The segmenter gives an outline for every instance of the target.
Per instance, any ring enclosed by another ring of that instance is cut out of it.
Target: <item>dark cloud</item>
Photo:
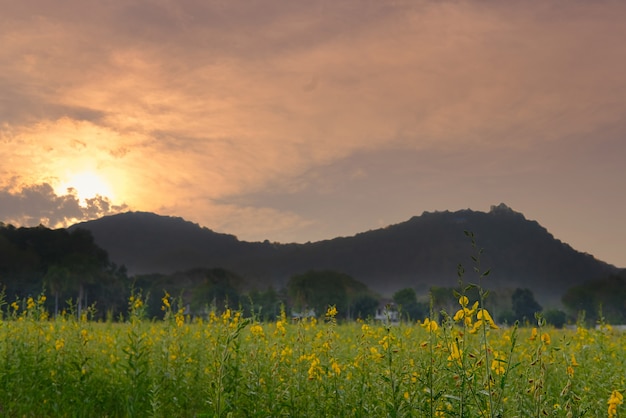
[[[0,189],[0,222],[22,226],[35,226],[41,224],[50,227],[64,227],[76,222],[100,217],[120,212],[128,209],[126,205],[112,205],[107,197],[97,196],[86,200],[82,206],[75,194],[57,195],[48,183],[25,186],[20,190],[16,191],[6,188]]]

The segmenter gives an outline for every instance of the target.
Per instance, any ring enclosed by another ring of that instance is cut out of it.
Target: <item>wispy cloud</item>
[[[0,24],[0,153],[0,185],[8,188],[9,179],[23,186],[61,183],[68,170],[93,170],[109,180],[115,193],[115,204],[187,217],[208,226],[251,239],[308,239],[316,231],[337,231],[355,218],[344,219],[347,212],[361,211],[352,231],[382,217],[362,207],[381,206],[377,195],[399,196],[390,222],[416,210],[500,203],[499,196],[534,187],[538,196],[551,194],[546,182],[531,186],[529,172],[547,173],[586,163],[583,156],[569,145],[586,137],[585,148],[605,145],[624,132],[626,47],[626,3],[607,0],[598,2],[557,0],[531,3],[488,1],[416,1],[362,2],[353,0],[304,2],[140,1],[85,2],[70,0],[59,3],[29,0],[4,4]],[[394,154],[395,160],[379,171],[355,162],[362,155],[369,164]],[[524,207],[544,213],[564,211],[566,198],[547,209],[536,203]],[[491,178],[490,182],[475,181],[468,190],[468,166],[476,163],[470,156],[483,162],[469,178]],[[342,210],[323,211],[340,200],[346,203]],[[450,188],[456,200],[431,190]],[[624,145],[612,150],[613,155],[625,155]],[[608,181],[604,175],[591,175],[596,183]],[[311,201],[309,207],[284,202]],[[387,172],[404,173],[402,182]],[[411,161],[420,161],[420,170],[413,169]],[[544,156],[559,149],[549,161]],[[499,180],[507,177],[508,189]],[[518,199],[528,203],[533,196]]]

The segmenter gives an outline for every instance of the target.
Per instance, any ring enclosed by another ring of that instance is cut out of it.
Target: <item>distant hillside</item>
[[[167,273],[198,267],[225,268],[243,276],[251,287],[265,288],[268,284],[281,288],[292,275],[315,269],[329,269],[346,273],[380,293],[389,294],[403,287],[411,287],[424,292],[432,286],[454,286],[457,282],[457,265],[462,262],[467,272],[466,281],[472,281],[472,247],[463,230],[474,231],[479,246],[485,249],[481,262],[484,269],[492,269],[486,287],[494,289],[513,289],[517,287],[527,287],[533,290],[540,300],[557,300],[570,287],[615,273],[618,269],[587,254],[578,252],[555,238],[537,222],[528,220],[521,214],[502,204],[494,207],[487,213],[468,210],[425,213],[402,223],[346,237],[305,244],[283,244],[239,241],[235,236],[217,233],[182,219],[141,212],[128,212],[74,225],[91,231],[97,244],[107,251],[111,260],[127,267],[130,274]]]

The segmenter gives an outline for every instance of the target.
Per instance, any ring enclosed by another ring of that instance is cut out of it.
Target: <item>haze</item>
[[[178,216],[244,240],[303,242],[348,235],[401,222],[424,211],[470,209],[486,211],[500,201],[542,224],[557,238],[614,265],[626,268],[626,194],[623,190],[626,177],[626,1],[553,1],[531,2],[473,1],[232,1],[22,1],[0,0],[0,222],[57,227],[122,211],[138,210]]]

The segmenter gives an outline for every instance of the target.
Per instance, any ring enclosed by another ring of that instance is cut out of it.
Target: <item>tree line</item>
[[[201,315],[212,309],[221,310],[225,307],[240,308],[264,320],[273,320],[284,310],[294,314],[314,313],[321,316],[329,305],[336,306],[340,319],[373,318],[382,305],[392,305],[404,320],[418,320],[443,311],[455,312],[459,307],[452,287],[431,287],[426,295],[418,295],[415,289],[409,287],[397,290],[389,300],[372,291],[362,282],[344,273],[331,270],[312,270],[290,277],[285,287],[257,289],[250,281],[230,271],[220,268],[198,268],[171,274],[153,274],[129,276],[125,268],[110,261],[107,252],[96,245],[90,231],[83,230],[50,229],[42,226],[31,228],[18,228],[0,223],[0,284],[8,301],[46,293],[48,297],[46,307],[53,315],[69,306],[80,315],[88,306],[95,318],[112,318],[123,317],[127,310],[127,298],[133,289],[142,289],[148,306],[148,315],[155,317],[161,316],[160,301],[165,291],[177,298],[188,313]],[[604,321],[623,324],[626,320],[626,273],[622,273],[569,288],[561,300],[567,312],[552,309],[544,311],[529,289],[516,288],[508,295],[493,293],[485,301],[487,309],[495,313],[498,321],[512,324],[515,320],[532,322],[536,312],[541,312],[550,323],[561,327],[566,321],[575,321],[583,311],[587,321]],[[471,288],[467,297],[473,300],[478,299]]]

